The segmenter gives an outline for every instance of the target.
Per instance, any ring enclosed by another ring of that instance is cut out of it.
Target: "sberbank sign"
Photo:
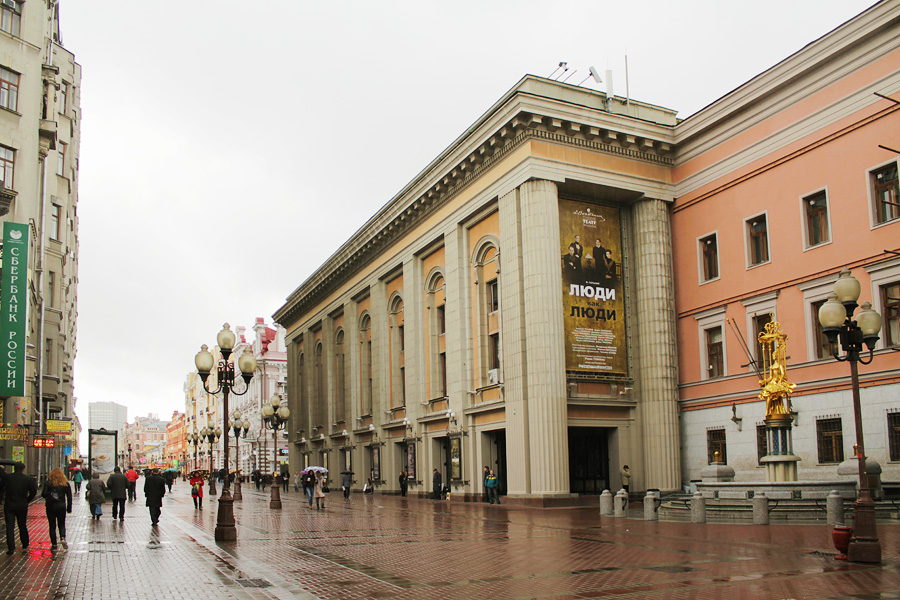
[[[2,368],[0,368],[0,396],[25,396],[26,319],[27,299],[28,231],[28,225],[9,222],[3,222],[2,274],[0,278],[0,353],[2,353]]]

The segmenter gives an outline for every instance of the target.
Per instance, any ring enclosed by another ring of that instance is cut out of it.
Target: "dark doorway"
[[[579,494],[592,495],[600,495],[604,489],[609,489],[609,463],[608,428],[568,427],[570,486],[570,492]]]
[[[498,430],[486,432],[489,442],[489,455],[487,463],[488,467],[493,469],[498,478],[499,488],[498,493],[502,496],[507,495],[507,465],[506,442],[506,432],[504,428]]]

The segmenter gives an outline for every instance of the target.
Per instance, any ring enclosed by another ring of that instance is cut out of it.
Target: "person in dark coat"
[[[352,484],[352,478],[353,472],[348,470],[341,471],[341,482],[344,499],[349,499],[350,491]]]
[[[161,511],[162,499],[165,495],[166,491],[166,484],[164,478],[160,475],[159,468],[154,468],[146,479],[144,487],[144,491],[146,499],[146,505],[149,509],[151,520],[151,524],[154,526],[158,525]]]
[[[66,537],[66,514],[72,512],[72,492],[67,479],[61,468],[57,467],[51,470],[48,477],[43,486],[41,494],[45,501],[45,511],[48,521],[48,528],[52,551],[57,550],[57,528],[59,533],[61,543],[64,549],[68,548]]]
[[[434,499],[438,500],[442,498],[442,477],[436,468],[433,471],[433,487]]]
[[[15,528],[18,524],[20,540],[24,550],[29,546],[29,534],[27,528],[27,518],[28,506],[37,494],[37,482],[31,477],[24,474],[24,463],[15,463],[14,472],[5,476],[2,482],[2,490],[5,495],[4,514],[6,526],[7,555],[13,554],[15,549]]]
[[[408,474],[406,471],[402,471],[399,476],[399,481],[401,496],[406,498],[408,487]]]
[[[110,492],[113,504],[112,515],[113,519],[119,518],[120,522],[124,520],[125,504],[128,494],[130,484],[126,475],[121,473],[121,469],[115,466],[114,473],[108,479],[106,484]]]
[[[99,473],[92,472],[90,481],[86,484],[87,499],[90,505],[90,509],[93,520],[99,520],[102,513],[102,505],[105,501],[105,496],[106,486],[104,482],[99,479]]]

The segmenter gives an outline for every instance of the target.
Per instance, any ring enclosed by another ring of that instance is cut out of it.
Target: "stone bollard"
[[[752,504],[753,524],[758,525],[769,525],[769,519],[768,500],[765,494],[761,492],[756,494],[752,500]]]
[[[627,513],[628,499],[628,495],[624,489],[620,489],[617,493],[614,499],[614,517],[625,517]]]
[[[691,519],[692,523],[706,523],[706,501],[701,492],[697,491],[693,496],[691,502]]]
[[[844,523],[844,500],[836,490],[832,490],[827,497],[826,501],[827,519],[828,524],[834,525]]]
[[[648,521],[654,521],[658,520],[658,503],[657,505],[658,498],[652,491],[648,491],[643,501],[644,515],[644,519]]]
[[[607,489],[601,493],[600,500],[600,516],[611,516],[613,513],[613,497],[610,491]]]

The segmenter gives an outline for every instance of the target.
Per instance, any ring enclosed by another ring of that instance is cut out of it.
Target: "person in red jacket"
[[[191,475],[189,482],[191,486],[191,495],[196,509],[202,510],[203,486],[204,480],[199,471],[194,471]]]
[[[125,475],[128,480],[128,499],[133,502],[136,498],[136,483],[139,477],[139,473],[134,470],[133,466],[129,466],[129,468]]]

